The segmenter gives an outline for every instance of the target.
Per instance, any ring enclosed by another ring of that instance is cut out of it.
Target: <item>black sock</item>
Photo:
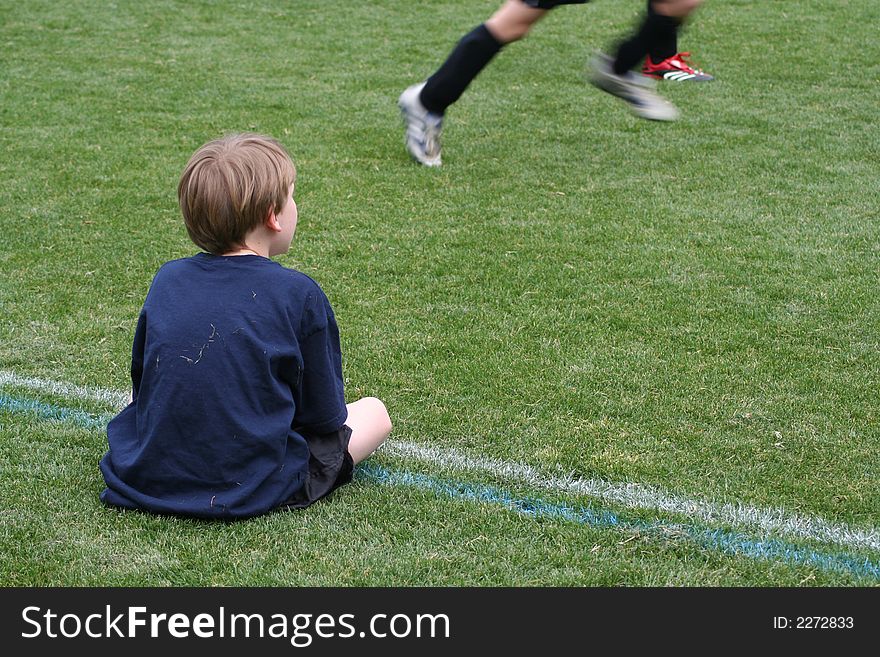
[[[421,102],[428,111],[442,115],[449,106],[457,101],[470,83],[491,60],[504,45],[497,41],[485,26],[481,24],[462,38],[442,65],[427,81],[420,95]]]
[[[618,47],[613,67],[614,73],[621,75],[634,68],[647,55],[654,44],[662,41],[669,32],[675,33],[680,23],[679,19],[659,14],[650,9],[640,27],[631,38],[621,43]]]
[[[648,54],[652,62],[656,64],[678,53],[677,39],[678,35],[678,29],[681,23],[680,19],[675,19],[668,23],[654,35],[653,41],[648,44]],[[652,4],[650,0],[648,2],[648,10],[649,14],[655,14]]]

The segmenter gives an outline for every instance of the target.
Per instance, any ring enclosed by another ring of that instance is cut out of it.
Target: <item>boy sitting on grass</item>
[[[298,220],[294,198],[295,166],[281,144],[263,135],[239,134],[208,142],[192,156],[182,175],[177,192],[188,234],[204,252],[164,264],[156,274],[139,316],[132,351],[132,402],[107,425],[109,449],[99,465],[107,486],[100,499],[110,506],[197,517],[230,519],[256,516],[281,507],[304,508],[351,480],[354,465],[369,456],[389,435],[392,423],[381,400],[367,397],[345,405],[338,329],[330,303],[318,284],[306,275],[269,260],[288,251]]]

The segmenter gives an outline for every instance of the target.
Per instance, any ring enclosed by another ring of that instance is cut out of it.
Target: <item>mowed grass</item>
[[[193,254],[176,205],[176,179],[197,146],[224,133],[253,129],[281,139],[297,161],[300,223],[292,251],[278,260],[318,279],[334,305],[342,334],[347,396],[377,395],[386,401],[396,425],[392,439],[530,465],[539,472],[651,486],[696,500],[774,507],[868,530],[880,526],[880,225],[879,46],[874,34],[880,13],[876,1],[707,2],[680,40],[717,82],[660,88],[684,113],[678,124],[655,124],[633,118],[619,102],[584,83],[584,63],[596,48],[607,49],[633,25],[644,3],[603,0],[553,11],[527,40],[507,47],[448,113],[441,170],[419,168],[405,154],[396,100],[402,88],[431,74],[460,36],[491,14],[498,1],[378,2],[30,2],[0,4],[0,370],[79,385],[125,390],[134,323],[153,274],[164,260]],[[366,476],[305,512],[279,513],[240,523],[210,523],[107,510],[97,500],[103,486],[97,464],[107,446],[103,432],[0,408],[0,583],[7,585],[546,585],[715,586],[876,585],[878,581],[812,565],[726,554],[673,534],[635,532],[522,515],[497,504],[456,499],[413,487],[382,485]],[[531,490],[521,482],[430,466],[380,453],[374,462],[390,469],[501,488],[515,495],[587,507],[591,499]],[[3,393],[97,413],[112,409],[12,386]],[[645,510],[629,516],[687,524],[689,518]],[[836,553],[840,547],[794,541],[799,547]]]

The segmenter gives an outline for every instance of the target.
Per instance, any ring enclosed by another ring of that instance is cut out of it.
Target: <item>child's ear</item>
[[[282,228],[275,213],[274,207],[270,207],[265,222],[266,227],[271,231],[276,232],[281,232]]]

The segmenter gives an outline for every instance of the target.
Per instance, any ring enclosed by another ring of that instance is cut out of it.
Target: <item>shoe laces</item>
[[[681,69],[687,72],[702,73],[701,69],[696,69],[690,62],[691,53],[687,51],[681,52],[669,58],[669,60],[678,64]]]

